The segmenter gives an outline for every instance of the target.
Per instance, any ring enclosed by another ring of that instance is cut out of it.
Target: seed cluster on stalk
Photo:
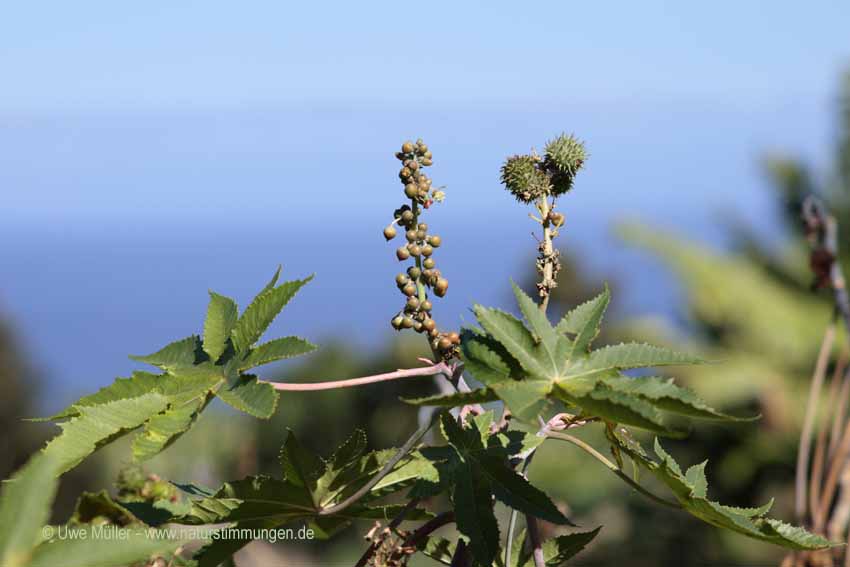
[[[460,338],[457,332],[441,332],[432,316],[432,303],[428,298],[429,289],[436,297],[445,297],[449,283],[442,275],[433,256],[442,243],[442,237],[428,233],[429,226],[420,220],[423,212],[434,204],[444,201],[445,195],[442,189],[432,187],[432,181],[422,169],[432,165],[432,153],[421,139],[416,142],[406,141],[395,155],[402,165],[398,175],[408,202],[394,211],[394,221],[382,231],[387,241],[393,240],[401,230],[407,243],[396,249],[396,257],[401,262],[411,262],[405,272],[398,274],[395,279],[396,285],[405,298],[403,308],[391,319],[391,324],[396,330],[411,329],[428,336],[432,349],[445,360],[456,356]]]

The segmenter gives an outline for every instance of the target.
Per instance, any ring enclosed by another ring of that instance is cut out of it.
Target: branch
[[[671,508],[681,509],[683,507],[676,502],[671,501],[658,496],[650,492],[625,473],[615,464],[608,459],[594,448],[582,440],[566,433],[551,431],[547,433],[547,437],[569,442],[580,448],[603,464],[610,470],[640,493],[658,503]]]
[[[370,376],[334,381],[310,383],[291,383],[260,381],[271,384],[276,390],[285,391],[316,391],[346,388],[411,377],[430,376],[442,374],[451,377],[454,370],[453,366],[441,362],[427,367],[408,369],[401,369],[391,372]]]
[[[364,496],[386,476],[391,473],[394,468],[412,449],[425,435],[435,422],[440,412],[434,412],[428,422],[413,433],[413,434],[405,443],[374,477],[353,494],[341,502],[331,507],[322,509],[318,514],[320,516],[326,516],[341,512],[356,502]]]

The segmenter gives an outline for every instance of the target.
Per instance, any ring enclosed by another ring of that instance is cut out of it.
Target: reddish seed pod
[[[433,307],[431,301],[426,299],[426,300],[422,302],[420,306],[422,310],[427,312],[431,311]]]
[[[447,338],[453,343],[451,344],[457,345],[461,344],[460,343],[460,335],[456,332],[452,332],[447,335]]]
[[[390,225],[383,230],[383,234],[386,240],[388,241],[394,239],[397,234],[397,232],[394,226]]]
[[[448,281],[443,278],[439,278],[434,285],[434,290],[435,294],[439,297],[444,297],[447,292],[448,286]]]
[[[443,337],[439,339],[437,346],[439,350],[444,352],[450,350],[453,345],[450,339]]]
[[[435,326],[435,328],[430,330],[429,332],[429,336],[432,338],[435,338],[439,336],[439,331]]]
[[[406,247],[399,247],[396,252],[398,260],[401,261],[407,260],[410,256],[410,254]]]
[[[415,160],[411,160],[406,166],[413,171],[415,171],[419,169],[419,163]]]
[[[416,285],[411,282],[402,287],[402,293],[409,297],[411,297],[415,295],[417,291]]]
[[[412,310],[415,310],[419,308],[419,301],[416,297],[410,296],[412,297],[409,297],[406,303],[406,307]]]
[[[427,319],[423,322],[423,326],[426,330],[430,332],[432,330],[436,328],[436,324],[434,320],[432,319]]]

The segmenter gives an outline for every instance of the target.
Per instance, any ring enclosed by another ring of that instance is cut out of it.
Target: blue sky
[[[3,75],[0,104],[1,113],[133,110],[156,108],[240,107],[309,101],[346,102],[388,102],[405,105],[493,101],[657,101],[691,98],[751,104],[775,95],[821,97],[830,94],[837,69],[848,58],[847,28],[850,10],[846,2],[658,2],[428,2],[404,4],[396,2],[114,2],[84,0],[58,3],[28,2],[6,3],[0,10],[0,65]]]

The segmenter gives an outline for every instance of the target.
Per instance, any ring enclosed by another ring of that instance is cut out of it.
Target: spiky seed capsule
[[[431,311],[433,306],[431,301],[426,299],[426,300],[422,302],[420,306],[422,310],[427,312]]]
[[[406,231],[405,236],[408,242],[413,242],[417,240],[417,231],[411,229],[411,230]]]
[[[442,241],[440,236],[436,235],[431,235],[433,236],[428,237],[428,242],[433,248],[437,248],[441,246]]]
[[[426,269],[430,269],[434,268],[435,264],[435,260],[434,259],[429,257],[425,261],[424,259],[423,265]],[[423,254],[425,254],[425,250],[423,247]]]
[[[407,272],[410,278],[414,279],[418,279],[419,278],[421,274],[421,270],[417,267],[415,266],[411,266],[413,267],[408,268]]]
[[[425,244],[422,248],[422,255],[426,257],[430,257],[433,253],[433,249],[431,245]]]
[[[409,254],[415,257],[420,256],[421,252],[421,247],[415,244],[409,244],[408,247]]]
[[[456,332],[452,332],[447,335],[447,338],[453,343],[451,344],[459,345],[460,343],[460,335]]]
[[[530,203],[549,193],[550,187],[548,177],[538,169],[539,159],[534,156],[526,155],[516,155],[508,157],[501,169],[501,181],[517,200],[526,203]]]
[[[395,280],[398,286],[402,287],[409,283],[410,281],[409,277],[405,274],[401,273],[396,276]]]
[[[386,240],[388,241],[394,239],[397,234],[397,232],[394,226],[390,225],[384,229],[383,234]]]
[[[548,172],[551,178],[552,194],[557,196],[567,192],[572,188],[575,175],[587,159],[586,151],[583,143],[574,136],[562,134],[546,144],[543,165],[544,170]]]
[[[427,319],[423,322],[423,326],[427,331],[431,331],[431,330],[436,328],[436,324],[434,320],[432,319]]]
[[[405,295],[410,297],[415,295],[417,292],[417,286],[411,282],[402,287],[402,293]]]
[[[409,154],[413,152],[414,151],[414,147],[413,143],[409,141],[405,141],[402,145],[401,150],[401,152],[405,154]]]
[[[434,285],[434,291],[437,296],[441,297],[445,296],[449,285],[447,280],[443,278],[439,278]]]
[[[403,261],[408,259],[410,257],[410,253],[407,249],[406,247],[401,247],[397,249],[396,254],[399,261]]]
[[[451,349],[453,345],[450,339],[443,337],[439,339],[437,346],[440,351],[447,351]]]
[[[396,316],[391,320],[391,324],[393,328],[398,329],[402,328],[403,318],[402,316]]]
[[[415,310],[419,308],[419,300],[415,297],[409,297],[406,303],[406,307],[412,310]]]
[[[414,325],[414,320],[409,317],[404,317],[402,323],[402,327],[408,329],[413,327]]]

